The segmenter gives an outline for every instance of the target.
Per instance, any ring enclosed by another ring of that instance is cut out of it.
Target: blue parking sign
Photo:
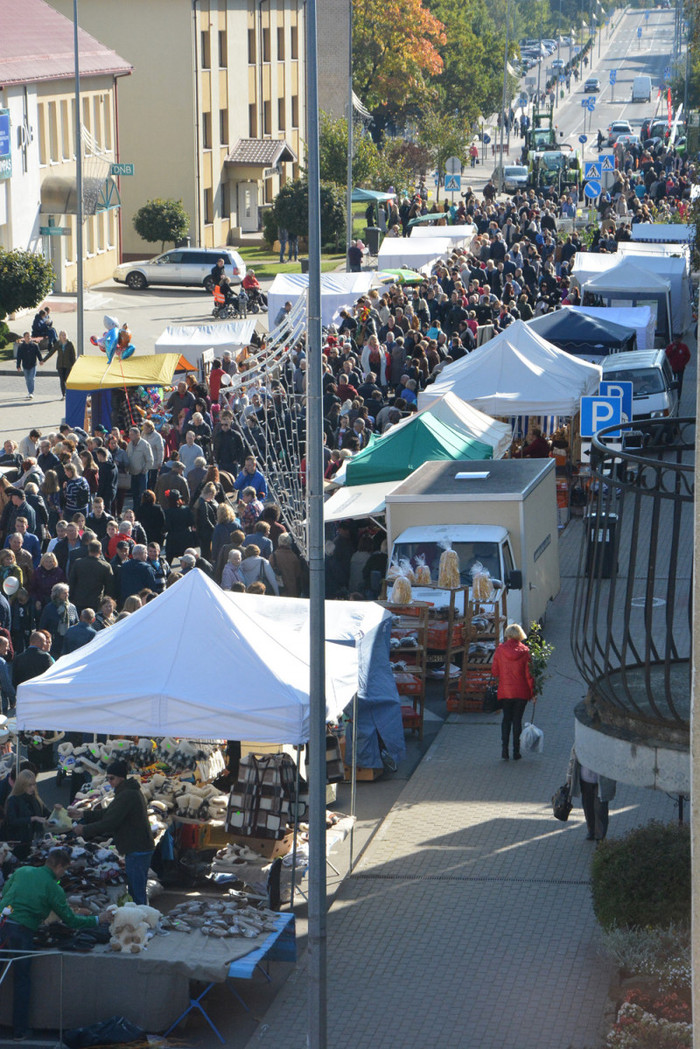
[[[580,433],[582,438],[593,438],[602,428],[622,423],[622,397],[586,396],[580,399]],[[606,436],[617,437],[621,436],[621,431],[617,430]]]
[[[599,391],[601,396],[606,397],[621,397],[622,405],[623,421],[631,421],[633,414],[633,383],[630,381],[601,381]]]

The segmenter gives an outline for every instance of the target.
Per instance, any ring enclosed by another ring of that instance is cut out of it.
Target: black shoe
[[[509,752],[507,747],[502,747],[502,752],[501,754],[502,760],[509,760]]]
[[[514,752],[513,757],[513,761],[520,760],[521,756],[520,752]]]
[[[587,841],[591,841],[595,840],[595,838],[594,834],[589,833],[588,835],[587,833],[586,839]]]

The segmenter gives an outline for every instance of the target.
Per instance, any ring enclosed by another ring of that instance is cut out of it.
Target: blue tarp
[[[405,757],[405,742],[401,711],[401,702],[396,686],[389,656],[392,621],[386,618],[358,643],[357,767],[379,769],[383,766],[380,754],[380,739],[391,757],[398,763]],[[346,727],[346,764],[350,765],[352,761],[352,720]],[[352,707],[348,707],[346,712],[352,715]]]

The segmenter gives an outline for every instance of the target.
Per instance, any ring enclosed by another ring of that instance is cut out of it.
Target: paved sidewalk
[[[585,691],[570,654],[569,628],[581,531],[581,520],[573,520],[561,538],[563,588],[548,616],[546,635],[556,647],[544,696],[538,704],[536,720],[546,735],[543,755],[526,755],[520,763],[500,761],[499,715],[451,715],[350,877],[344,883],[328,916],[329,1048],[334,1049],[374,1049],[379,1044],[399,1049],[594,1049],[600,1044],[610,969],[597,950],[597,926],[590,903],[589,867],[592,850],[580,807],[565,825],[553,820],[549,798],[564,780],[573,734],[573,710]],[[303,958],[265,1017],[248,1047],[284,1044],[290,1049],[306,1047],[306,964]],[[654,817],[674,819],[674,798],[621,785],[611,808],[610,835],[617,836]]]

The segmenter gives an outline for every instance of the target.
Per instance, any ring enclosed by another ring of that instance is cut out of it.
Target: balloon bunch
[[[102,351],[106,354],[109,366],[115,356],[120,360],[125,361],[135,352],[135,347],[131,342],[131,333],[127,324],[120,326],[116,318],[105,315],[103,319],[105,328],[103,335],[99,337],[91,336],[90,341],[93,345],[99,346]]]

